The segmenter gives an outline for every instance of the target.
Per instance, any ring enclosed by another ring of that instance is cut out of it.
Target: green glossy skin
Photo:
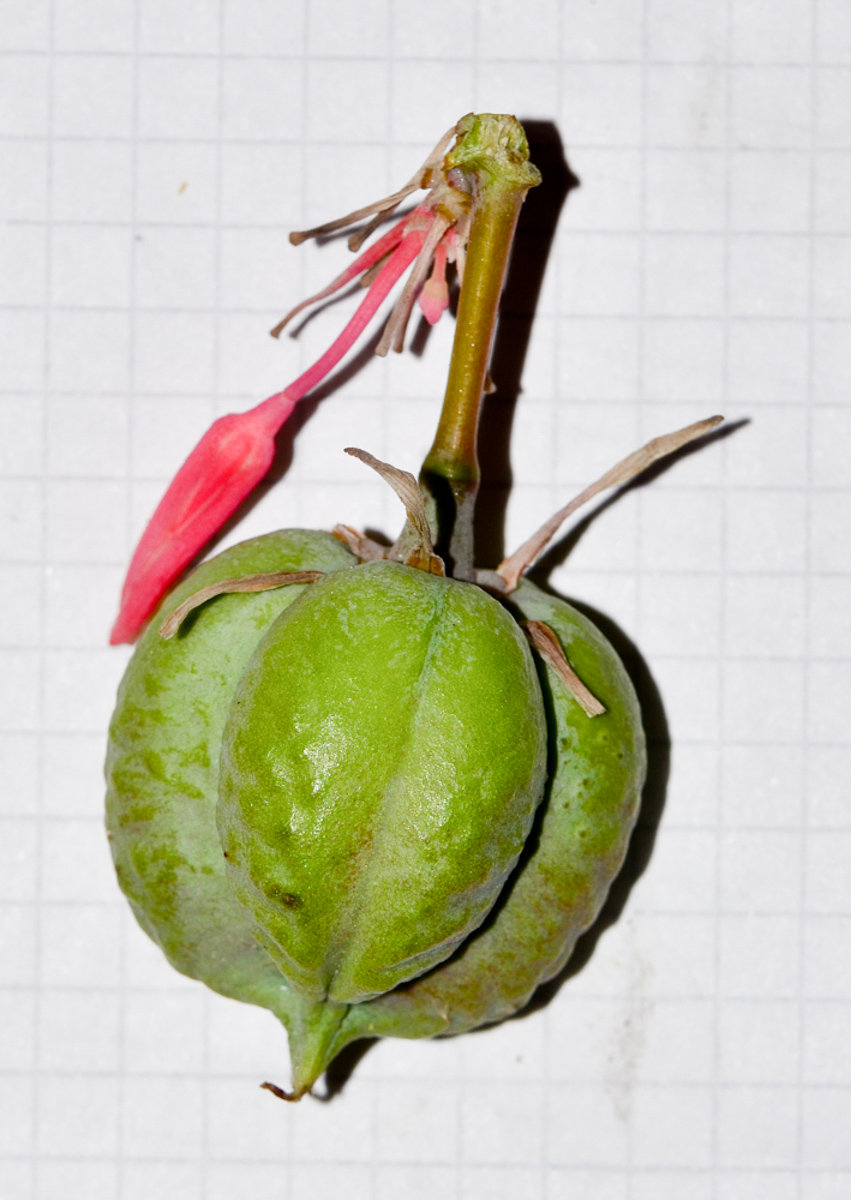
[[[479,588],[390,562],[374,562],[328,576],[279,617],[259,646],[237,689],[224,735],[219,790],[219,830],[235,894],[255,918],[257,938],[303,995],[350,1005],[375,997],[445,960],[484,919],[523,849],[546,779],[546,726],[536,670],[525,638],[505,609]]]
[[[569,606],[524,581],[511,599],[518,619],[543,619],[557,634],[574,668],[609,711],[589,720],[548,667],[538,666],[548,729],[548,786],[522,857],[487,918],[450,959],[390,992],[359,1004],[312,1000],[289,982],[253,936],[253,919],[228,884],[215,815],[219,750],[230,705],[254,651],[279,614],[308,589],[298,586],[260,594],[220,596],[191,616],[175,641],[163,643],[155,630],[161,619],[190,593],[216,579],[271,570],[344,569],[356,561],[343,546],[327,535],[289,530],[242,544],[208,563],[167,598],[127,668],[109,735],[107,819],[119,880],[142,927],[160,944],[174,966],[226,995],[269,1008],[288,1026],[296,1095],[306,1090],[345,1044],[364,1035],[419,1037],[460,1031],[498,1020],[523,1006],[537,985],[555,974],[567,960],[578,935],[593,921],[621,864],[635,817],[645,769],[644,741],[635,693],[614,651],[593,625]]]
[[[202,566],[169,595],[139,642],[121,684],[111,725],[106,768],[106,820],[118,880],[143,928],[159,944],[175,967],[223,994],[269,1007],[283,1016],[288,1004],[288,986],[252,935],[252,922],[229,889],[215,819],[220,744],[234,691],[261,637],[279,614],[296,600],[307,585],[296,585],[262,593],[220,596],[189,616],[178,635],[168,643],[159,637],[158,624],[184,599],[202,587],[227,578],[276,570],[342,570],[358,562],[338,540],[325,533],[295,530],[275,533],[234,546]]]
[[[421,1037],[460,1032],[505,1018],[525,1006],[538,985],[553,977],[565,965],[580,934],[593,923],[622,864],[637,813],[646,771],[646,751],[637,698],[619,658],[596,626],[569,605],[523,580],[511,599],[520,619],[543,621],[551,627],[580,678],[607,707],[605,715],[589,719],[550,667],[540,666],[550,732],[550,783],[527,849],[488,922],[470,938],[451,961],[391,993],[349,1011],[332,1047],[334,1054],[357,1036]]]

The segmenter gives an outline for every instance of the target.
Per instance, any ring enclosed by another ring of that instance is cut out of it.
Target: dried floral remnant
[[[418,300],[426,319],[433,324],[448,307],[447,263],[456,262],[461,272],[473,200],[458,170],[450,166],[449,146],[460,138],[463,122],[446,133],[406,186],[388,197],[315,229],[290,236],[295,244],[370,218],[366,227],[349,238],[350,249],[357,250],[402,201],[417,190],[428,189],[425,200],[400,220],[320,292],[299,304],[271,331],[276,337],[296,314],[360,279],[368,291],[349,322],[320,358],[278,394],[248,412],[221,417],[201,439],[168,488],[138,544],[123,587],[120,610],[109,641],[113,644],[134,640],[166,591],[266,475],[274,456],[274,438],[298,402],[323,381],[357,342],[405,271],[414,268],[394,308],[377,351],[401,350],[413,304]]]

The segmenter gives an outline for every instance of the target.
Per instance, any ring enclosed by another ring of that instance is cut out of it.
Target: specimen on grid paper
[[[296,242],[355,226],[348,245],[358,256],[329,286],[299,306],[272,331],[276,336],[296,313],[360,280],[366,292],[351,320],[319,361],[287,388],[245,413],[221,417],[202,438],[167,490],[133,555],[111,641],[139,641],[118,692],[107,757],[107,826],[118,879],[139,922],[178,969],[222,994],[269,1008],[287,1027],[292,1063],[291,1086],[263,1085],[287,1099],[300,1099],[348,1042],[375,1035],[417,1038],[462,1032],[513,1014],[567,962],[578,936],[593,922],[624,859],[646,771],[645,742],[635,690],[614,649],[590,619],[524,577],[569,516],[601,491],[624,485],[656,461],[716,426],[716,417],[651,441],[590,485],[493,570],[474,564],[474,512],[480,476],[475,443],[498,307],[518,215],[528,190],[540,182],[523,129],[513,117],[470,114],[450,130],[404,188],[347,216],[291,238]],[[285,529],[236,545],[180,577],[272,465],[275,436],[301,399],[333,370],[407,273],[377,350],[401,349],[415,304],[432,324],[450,307],[449,268],[458,284],[456,327],[445,395],[433,443],[417,478],[363,449],[346,448],[396,492],[406,514],[396,541],[384,543],[341,523],[332,532]],[[418,190],[427,195],[372,242],[381,225]]]

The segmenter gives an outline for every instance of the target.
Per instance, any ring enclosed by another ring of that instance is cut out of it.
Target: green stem
[[[519,212],[528,189],[541,181],[538,171],[528,162],[528,147],[523,129],[514,118],[486,114],[465,118],[459,125],[460,140],[444,161],[446,171],[456,172],[473,197],[469,242],[446,393],[435,440],[422,466],[420,482],[430,507],[430,517],[439,553],[448,559],[455,579],[474,578],[473,517],[480,476],[477,452],[478,422],[501,294]]]

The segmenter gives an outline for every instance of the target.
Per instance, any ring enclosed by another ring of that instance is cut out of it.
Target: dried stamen
[[[301,302],[288,312],[285,316],[270,332],[273,337],[277,338],[286,326],[295,316],[306,308],[324,299],[338,291],[363,272],[368,272],[377,267],[389,252],[393,250],[403,238],[405,229],[413,214],[408,215],[389,231],[326,287],[319,292]]]
[[[294,232],[289,235],[291,244],[298,245],[310,238],[322,236],[335,232],[374,214],[380,217],[387,215],[395,209],[408,195],[429,185],[431,170],[442,161],[451,142],[457,135],[457,126],[453,126],[444,135],[419,169],[404,187],[387,197],[364,207],[342,217],[309,230]],[[357,249],[362,242],[357,242],[351,249]],[[365,232],[363,240],[370,235]]]
[[[376,350],[376,355],[385,356],[391,347],[398,353],[403,349],[404,337],[411,311],[419,288],[426,276],[436,249],[451,223],[451,219],[438,211],[435,216],[410,275],[388,321]]]
[[[352,253],[357,252],[360,248],[372,235],[386,218],[391,210],[381,210],[360,230],[355,232],[348,238],[347,243],[348,248]]]
[[[469,213],[460,216],[455,227],[455,236],[453,240],[454,248],[454,255],[450,246],[449,262],[454,261],[457,275],[458,286],[463,288],[466,260],[466,249],[469,241],[471,218]]]
[[[391,255],[387,254],[367,270],[361,277],[358,284],[362,288],[369,288],[376,278]]]
[[[342,217],[306,231],[294,231],[290,233],[289,240],[294,245],[299,245],[309,239],[327,235],[347,227],[366,217],[375,214],[382,218],[390,214],[407,196],[420,189],[421,185],[418,180],[410,183],[389,197],[354,211]]]

